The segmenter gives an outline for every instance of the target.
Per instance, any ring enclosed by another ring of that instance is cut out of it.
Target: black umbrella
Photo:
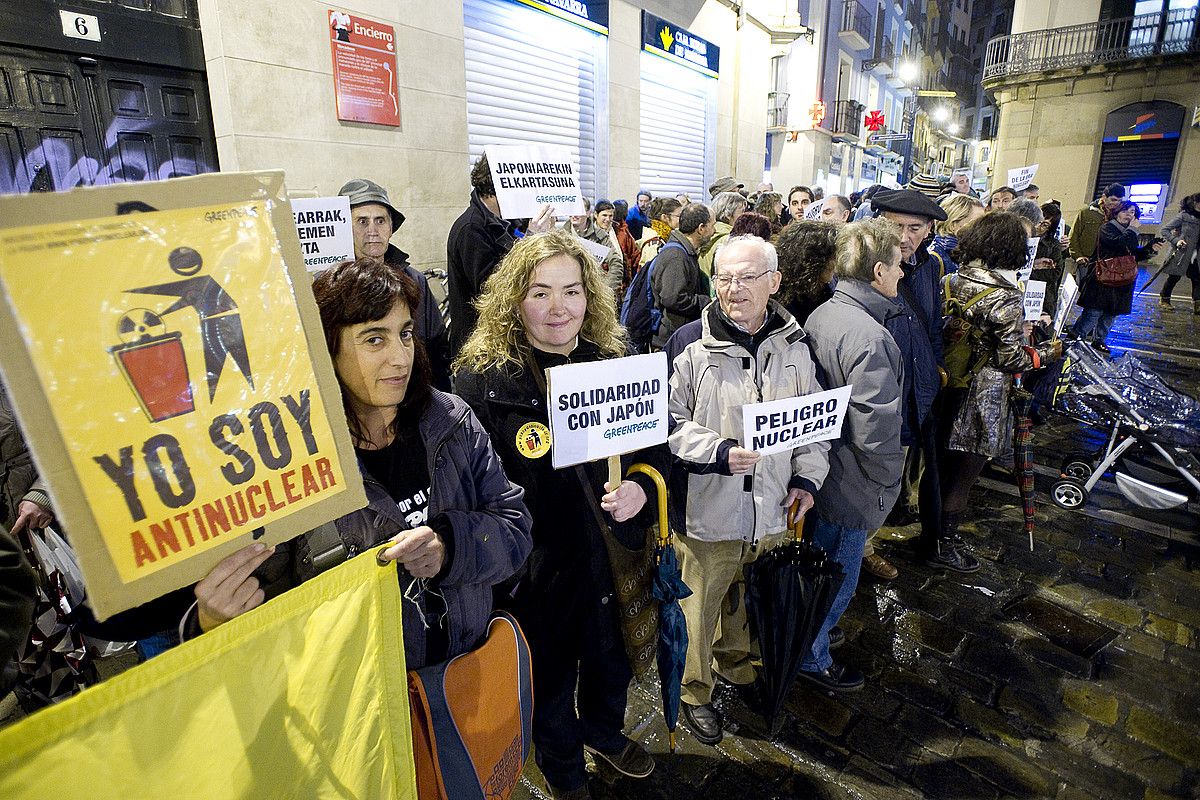
[[[809,652],[844,578],[843,567],[830,559],[823,548],[803,538],[803,518],[793,522],[793,539],[763,554],[746,568],[746,600],[751,629],[758,642],[763,664],[760,673],[762,710],[772,737],[778,732],[783,704],[796,678],[801,663]],[[791,520],[796,509],[794,505],[788,514]]]

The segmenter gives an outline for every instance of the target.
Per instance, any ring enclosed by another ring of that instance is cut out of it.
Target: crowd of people
[[[1038,204],[1039,188],[997,188],[982,202],[961,174],[946,184],[922,174],[903,190],[877,187],[846,197],[796,185],[786,195],[763,183],[751,194],[732,176],[713,182],[708,203],[638,191],[634,203],[598,199],[559,224],[550,206],[530,220],[503,219],[485,156],[471,170],[472,196],[447,238],[448,326],[424,276],[392,241],[405,219],[382,186],[362,178],[341,188],[351,206],[356,259],[321,273],[312,284],[369,505],[275,549],[255,544],[223,560],[196,586],[119,617],[107,629],[138,640],[167,629],[198,637],[338,562],[378,546],[401,567],[405,656],[409,669],[447,660],[477,647],[495,608],[513,612],[532,651],[535,699],[532,733],[537,763],[556,798],[588,798],[585,750],[630,777],[649,776],[655,760],[623,730],[631,666],[618,552],[644,549],[659,489],[643,474],[613,483],[601,462],[556,470],[551,463],[545,372],[552,367],[662,350],[669,364],[669,435],[666,443],[623,456],[622,467],[642,461],[669,477],[671,519],[688,596],[682,602],[689,642],[682,680],[683,721],[700,743],[717,744],[724,722],[711,697],[719,680],[752,699],[758,653],[746,616],[744,568],[781,541],[797,517],[806,517],[811,535],[846,575],[800,669],[802,678],[829,692],[853,692],[865,684],[862,671],[833,653],[844,637],[837,623],[853,597],[862,570],[887,581],[899,572],[871,543],[882,526],[920,523],[915,546],[930,567],[968,574],[981,566],[958,531],[984,464],[1012,455],[1014,397],[1023,378],[1062,356],[1062,339],[1048,328],[1064,273],[1078,276],[1083,310],[1073,334],[1102,350],[1114,316],[1129,312],[1133,288],[1107,286],[1093,277],[1103,259],[1148,257],[1159,245],[1138,245],[1135,207],[1115,184],[1078,216],[1067,237],[1058,202]],[[765,457],[741,443],[743,406],[850,386],[850,403],[840,437]],[[53,520],[53,506],[37,475],[4,395],[0,393],[3,526],[21,539]],[[18,648],[32,612],[33,578],[7,533],[0,538],[1,657]],[[1197,194],[1163,230],[1176,251],[1162,303],[1182,276],[1190,277],[1199,314]],[[65,664],[22,659],[15,688],[29,708],[53,698],[30,687]],[[1041,321],[1025,323],[1021,271],[1028,268],[1050,287]],[[583,241],[609,248],[600,260]],[[1039,240],[1031,265],[1027,240]]]

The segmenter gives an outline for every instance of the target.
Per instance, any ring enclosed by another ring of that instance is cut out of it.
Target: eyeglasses
[[[734,285],[748,287],[759,279],[766,275],[770,274],[774,270],[767,270],[757,274],[748,276],[733,276],[721,274],[714,277],[713,281],[716,286],[723,289],[728,288]]]

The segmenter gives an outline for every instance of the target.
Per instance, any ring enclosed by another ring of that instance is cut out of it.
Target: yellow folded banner
[[[60,704],[0,730],[0,798],[41,800],[68,795],[92,800],[142,798],[217,800],[224,798],[416,798],[407,687],[401,626],[401,601],[395,564],[379,567],[370,551],[284,594],[261,607]]]

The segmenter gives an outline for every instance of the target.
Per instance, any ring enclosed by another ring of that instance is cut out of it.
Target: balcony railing
[[[859,0],[844,0],[841,27],[838,35],[850,46],[855,49],[866,49],[870,44],[872,37],[872,14],[860,4]]]
[[[863,113],[866,107],[861,103],[851,100],[844,100],[835,102],[833,115],[829,120],[830,130],[836,135],[842,135],[858,137],[861,127]]]
[[[1104,21],[997,37],[988,43],[983,72],[983,80],[993,80],[1011,76],[1050,70],[1127,61],[1155,56],[1200,52],[1198,8],[1192,7]]]
[[[768,128],[777,128],[782,129],[786,127],[788,119],[788,107],[789,93],[785,92],[770,92],[768,95]]]
[[[905,19],[912,24],[914,30],[920,30],[924,28],[925,24],[922,13],[921,4],[921,0],[908,0],[905,12]]]
[[[862,70],[868,72],[877,69],[886,75],[892,73],[894,58],[894,46],[891,40],[887,38],[882,38],[876,42],[874,57],[863,61]]]

